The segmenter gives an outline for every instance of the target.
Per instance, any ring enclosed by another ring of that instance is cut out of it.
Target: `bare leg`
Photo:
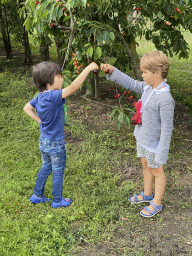
[[[141,158],[141,162],[143,167],[144,185],[144,193],[146,196],[150,196],[152,193],[152,189],[153,175],[150,169],[147,165],[147,163],[146,158]],[[138,199],[141,200],[144,198],[140,195],[138,195]],[[131,201],[134,201],[134,197],[133,198],[132,196]]]
[[[155,196],[153,200],[153,203],[158,206],[162,205],[161,204],[161,201],[165,190],[166,182],[166,177],[163,170],[163,166],[158,167],[160,168],[150,168],[152,174],[155,178]],[[154,209],[152,205],[151,204],[148,208],[153,211]],[[149,213],[147,211],[143,210],[142,212],[145,214],[149,215]]]

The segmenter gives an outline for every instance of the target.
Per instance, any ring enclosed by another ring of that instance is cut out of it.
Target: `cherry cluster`
[[[181,13],[180,9],[176,8],[175,7],[174,11],[179,13],[180,15]]]
[[[138,14],[141,9],[141,7],[137,7],[135,9],[137,12]]]
[[[128,91],[126,91],[122,94],[124,94],[125,97],[128,93],[128,95],[132,92]],[[114,96],[114,98],[118,98],[122,95],[120,94],[118,94]],[[132,95],[128,97],[128,101],[129,100],[133,98],[133,95]]]
[[[79,70],[83,68],[83,64],[77,65],[80,63],[77,61],[77,57],[76,53],[72,53],[73,59],[72,57],[74,68],[76,69],[76,73],[78,74],[81,72]]]

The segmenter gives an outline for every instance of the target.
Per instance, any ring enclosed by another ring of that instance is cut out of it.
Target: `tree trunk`
[[[142,73],[140,69],[140,60],[137,53],[136,49],[136,45],[135,41],[132,41],[127,43],[128,47],[128,49],[126,49],[128,55],[128,51],[129,53],[128,58],[129,58],[131,65],[132,68],[135,75],[136,79],[141,81],[142,79],[141,73],[142,75]],[[127,46],[124,47],[127,48]]]
[[[57,38],[55,38],[55,42],[57,50],[58,59],[58,63],[61,68],[62,68],[63,63],[64,59],[64,54],[63,56],[62,49],[63,43],[61,39]]]
[[[0,5],[0,17],[1,27],[1,31],[3,39],[6,55],[7,59],[12,59],[12,51],[10,39],[8,30],[8,26],[6,16],[6,11],[4,6],[5,16],[5,21],[2,14],[2,9]],[[7,33],[6,31],[7,28]]]
[[[97,73],[95,74],[94,75],[95,89],[95,98],[98,98],[99,94],[98,87],[99,89],[99,73]]]
[[[93,74],[91,78],[91,73],[87,79],[86,91],[86,95],[90,96],[95,94],[95,87],[94,78]],[[87,60],[89,64],[92,62],[92,58],[88,55],[87,56]]]
[[[45,43],[46,42],[41,42],[40,47],[40,55],[41,61],[49,61],[49,44]]]
[[[26,30],[24,25],[23,28],[23,40],[25,51],[25,58],[24,62],[26,63],[30,63],[34,62],[32,60],[31,50],[30,48],[29,41],[28,32]]]
[[[115,33],[115,34],[117,38],[121,41],[125,48],[130,64],[133,70],[135,76],[137,80],[142,80],[140,68],[140,60],[137,53],[136,49],[136,45],[135,41],[132,41],[126,42],[122,34],[118,32]]]
[[[23,24],[24,24],[24,18],[19,18],[18,16],[18,22],[20,22],[22,27],[22,31],[23,45],[25,49],[25,56],[24,63],[31,63],[33,62],[32,57],[29,41],[28,33]],[[22,7],[21,2],[22,4],[22,0],[19,0],[20,7]]]

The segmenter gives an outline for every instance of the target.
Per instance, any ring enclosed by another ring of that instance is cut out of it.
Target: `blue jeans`
[[[47,179],[51,172],[51,170],[53,174],[52,183],[52,188],[53,202],[59,203],[62,199],[62,194],[63,180],[64,172],[66,164],[66,144],[64,140],[62,141],[50,141],[45,138],[42,135],[39,140],[39,148],[41,152],[42,158],[42,166],[38,174],[34,190],[35,197],[36,196],[40,198],[43,196],[44,192],[45,182],[46,184]]]

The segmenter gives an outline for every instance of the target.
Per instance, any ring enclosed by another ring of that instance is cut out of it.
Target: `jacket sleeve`
[[[132,78],[118,70],[118,69],[114,67],[113,73],[107,75],[107,80],[109,80],[115,82],[119,85],[120,85],[125,88],[135,92],[141,94],[143,93],[143,89],[146,85],[144,81],[143,82],[132,79]]]
[[[171,139],[171,137],[173,129],[174,109],[175,104],[173,99],[170,100],[163,103],[160,107],[160,111],[161,127],[161,131],[159,144],[155,158],[156,162],[160,164],[165,164],[167,160],[168,156]]]

